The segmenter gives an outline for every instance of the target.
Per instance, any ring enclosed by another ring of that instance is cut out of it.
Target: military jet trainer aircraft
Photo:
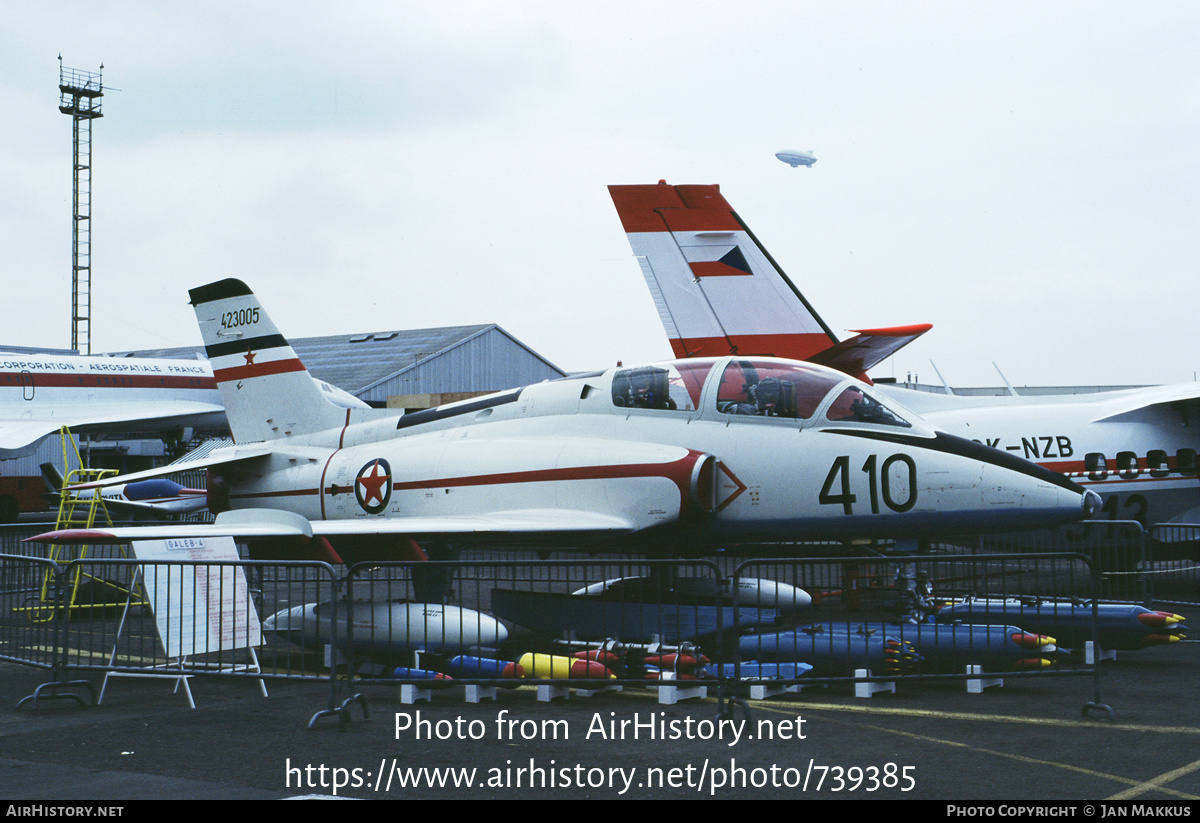
[[[745,356],[772,354],[829,365],[857,376],[929,327],[915,326],[865,331],[841,343],[714,185],[673,186],[661,181],[656,184],[609,186],[610,193],[660,314],[660,318],[678,356],[701,356],[732,352]],[[1200,442],[1195,429],[1200,417],[1200,384],[1192,383],[1081,395],[972,397],[914,391],[881,382],[874,390],[886,402],[914,409],[931,425],[1030,460],[1073,479],[1102,496],[1102,514],[1114,520],[1137,520],[1144,526],[1169,521],[1192,523],[1200,516]]]
[[[33,538],[45,542],[104,542],[212,535],[252,538],[315,538],[343,560],[403,558],[415,539],[572,548],[599,540],[672,553],[704,546],[859,537],[914,538],[936,531],[975,532],[1020,529],[1078,520],[1093,512],[1097,498],[1061,476],[1016,457],[940,432],[877,395],[871,387],[842,373],[817,365],[764,357],[691,359],[557,380],[409,414],[337,407],[322,394],[247,285],[231,278],[190,290],[190,294],[236,444],[190,466],[209,468],[209,508],[219,513],[215,523],[63,531]],[[113,479],[125,483],[182,469],[175,465]]]

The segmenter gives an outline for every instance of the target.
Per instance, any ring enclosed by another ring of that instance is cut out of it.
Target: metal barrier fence
[[[1090,521],[1053,530],[1040,530],[934,542],[932,548],[945,555],[968,551],[976,554],[1028,552],[1077,552],[1089,557],[1101,574],[1098,596],[1105,599],[1185,605],[1200,605],[1200,525],[1160,524],[1145,530],[1138,521]],[[22,539],[47,529],[47,525],[22,524],[0,527],[0,554],[45,557],[45,547],[23,544]],[[833,555],[839,547],[835,544],[815,545],[781,545],[777,553],[781,556],[806,556]],[[93,557],[127,557],[127,551],[121,546],[94,546],[89,555]]]
[[[58,683],[77,671],[123,676],[219,674],[253,679],[298,678],[329,682],[329,710],[335,712],[339,694],[350,685],[432,686],[465,685],[477,690],[520,684],[595,689],[621,685],[671,689],[712,688],[722,699],[814,684],[1096,674],[1078,650],[1090,642],[1102,648],[1137,648],[1145,636],[1164,633],[1138,622],[1139,599],[1166,585],[1194,591],[1195,565],[1169,566],[1155,554],[1163,543],[1175,550],[1200,533],[1154,533],[1152,539],[1124,523],[1102,524],[1090,557],[1078,552],[996,552],[1004,543],[991,539],[964,555],[960,542],[931,547],[927,554],[890,556],[849,549],[850,557],[646,561],[621,557],[547,561],[533,552],[465,551],[456,561],[359,565],[347,570],[316,562],[152,562],[124,557],[121,547],[89,547],[87,556],[48,560],[1,532],[2,546],[18,546],[22,553],[0,556],[0,658],[54,671]],[[1128,570],[1100,569],[1117,556]]]
[[[1152,586],[1154,601],[1161,604],[1183,607],[1200,607],[1200,525],[1172,524],[1161,524],[1151,528],[1146,538],[1150,551],[1156,559],[1145,571]]]
[[[241,676],[264,682],[273,678],[331,679],[324,663],[267,626],[259,618],[314,600],[340,603],[341,580],[329,564],[297,561],[229,561],[223,562],[151,561],[114,557],[119,547],[89,547],[89,556],[57,562],[28,556],[0,555],[0,633],[4,659],[52,670],[54,679],[45,686],[69,683],[68,673],[103,672],[106,689],[109,677],[134,676],[176,679],[190,695],[186,678],[201,675]]]
[[[1101,575],[1097,596],[1103,599],[1162,605],[1200,606],[1200,525],[1160,524],[1146,530],[1137,521],[1090,521],[1058,529],[978,537],[973,540],[940,545],[943,551],[958,551],[964,545],[972,545],[977,554],[987,552],[1078,552],[1087,556]]]
[[[61,602],[59,587],[62,578],[60,566],[50,560],[39,558],[14,558],[0,555],[0,659],[22,663],[44,669],[55,669],[61,663],[61,623],[52,620],[53,612],[47,610],[46,605]]]
[[[1078,554],[1034,554],[780,559],[707,561],[632,561],[620,558],[546,562],[529,553],[525,560],[499,560],[479,551],[459,562],[374,564],[350,569],[346,587],[356,600],[346,612],[346,662],[364,684],[450,685],[443,676],[473,688],[523,684],[595,690],[616,686],[687,690],[710,686],[723,700],[799,689],[808,685],[957,679],[976,685],[1000,678],[1072,674],[1093,676],[1093,706],[1101,705],[1097,673],[1082,652],[1087,643],[1100,644],[1094,573],[1086,557]],[[449,594],[455,606],[415,605],[410,598],[419,591]],[[425,651],[409,658],[398,654],[415,640]],[[1056,633],[1071,643],[1071,651],[1052,640]],[[481,640],[488,651],[467,648]]]

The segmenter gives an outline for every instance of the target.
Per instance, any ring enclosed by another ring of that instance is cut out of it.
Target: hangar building
[[[374,407],[425,408],[468,397],[563,377],[566,373],[495,324],[473,325],[288,339],[294,349],[311,374],[355,396]],[[186,358],[201,354],[202,347],[121,352],[119,356]]]

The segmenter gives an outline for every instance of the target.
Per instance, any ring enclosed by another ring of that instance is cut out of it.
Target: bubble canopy
[[[767,358],[733,358],[680,360],[614,371],[611,400],[616,407],[692,412],[710,409],[718,414],[805,421],[815,424],[867,424],[892,427],[913,428],[910,415],[884,403],[864,383],[837,371],[813,364]]]

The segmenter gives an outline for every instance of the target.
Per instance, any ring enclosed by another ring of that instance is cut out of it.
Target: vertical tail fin
[[[189,290],[190,296],[235,442],[239,443],[263,441],[326,430],[345,425],[348,411],[332,403],[310,376],[288,342],[274,325],[249,287],[237,279],[227,279]]]
[[[671,186],[664,182],[653,185],[613,185],[609,190],[630,243],[637,257],[677,357],[717,356],[726,354],[767,355],[814,361],[862,377],[864,371],[930,328],[926,325],[864,331],[841,343],[728,203],[716,185]]]
[[[713,356],[733,353],[774,355],[802,360],[839,342],[834,335],[737,216],[716,185],[672,186],[662,182],[656,185],[608,186],[630,243],[640,262],[677,356]]]

